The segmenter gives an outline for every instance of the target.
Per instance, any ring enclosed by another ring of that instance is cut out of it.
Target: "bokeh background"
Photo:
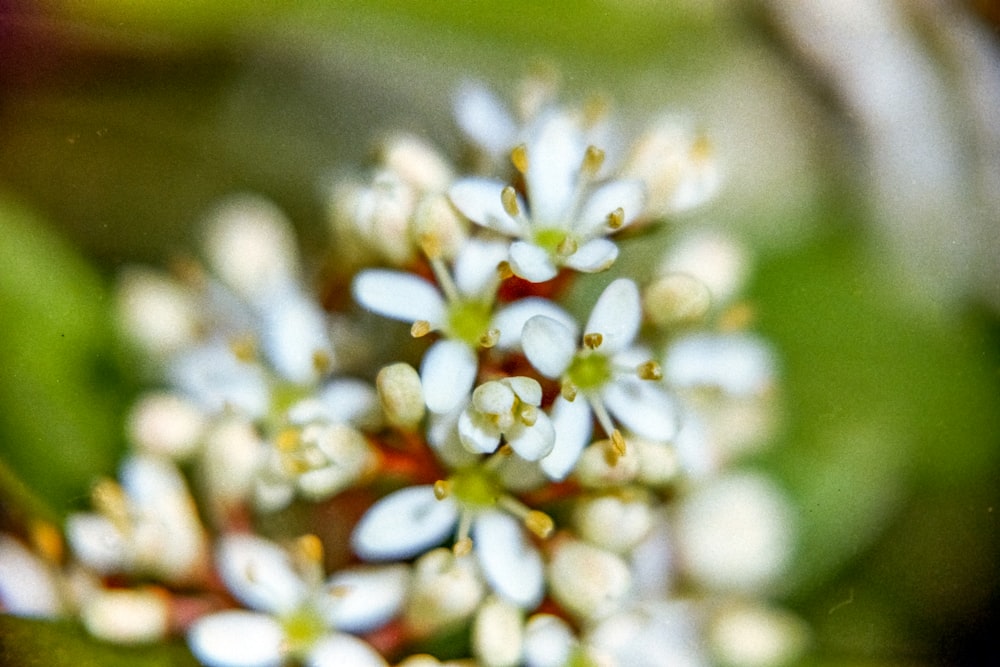
[[[113,332],[113,289],[117,271],[135,262],[164,265],[196,248],[198,225],[221,196],[248,190],[272,197],[294,220],[308,249],[326,238],[327,191],[334,177],[364,167],[376,139],[395,127],[417,132],[449,150],[458,145],[450,114],[450,91],[464,78],[479,78],[508,93],[531,66],[556,67],[569,97],[607,93],[618,115],[635,122],[662,110],[688,117],[711,136],[725,174],[724,190],[712,205],[672,224],[720,226],[750,245],[756,256],[750,291],[755,327],[774,342],[783,364],[783,422],[776,444],[749,463],[772,472],[795,501],[800,521],[796,563],[780,594],[815,630],[807,665],[972,665],[997,652],[993,631],[997,602],[1000,416],[1000,12],[991,0],[670,0],[487,1],[387,0],[245,3],[232,0],[113,0],[0,3],[0,527],[17,531],[35,517],[58,521],[68,510],[85,506],[93,477],[112,473],[124,445],[122,423],[128,402],[146,380]],[[7,665],[169,665],[189,662],[182,646],[124,649],[93,643],[71,624],[0,618],[0,656]]]

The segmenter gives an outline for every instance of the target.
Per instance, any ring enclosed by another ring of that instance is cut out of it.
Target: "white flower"
[[[618,256],[617,246],[605,237],[631,224],[644,209],[645,193],[643,183],[637,180],[597,180],[604,157],[603,151],[587,145],[585,134],[576,118],[563,111],[552,110],[543,114],[527,129],[525,142],[513,150],[512,160],[524,177],[528,206],[513,187],[499,181],[481,178],[461,179],[450,188],[449,195],[457,209],[475,223],[514,239],[509,249],[509,263],[515,274],[533,283],[552,279],[563,266],[585,272],[596,272],[608,268]]]
[[[0,533],[0,608],[3,612],[26,617],[53,617],[59,615],[63,610],[57,577],[50,565],[23,545],[20,541],[6,534]]]
[[[547,537],[553,530],[552,520],[542,512],[531,510],[505,491],[495,469],[506,455],[503,449],[481,463],[455,472],[449,478],[430,485],[403,488],[384,497],[374,504],[356,525],[351,538],[352,547],[361,558],[370,561],[388,561],[412,558],[443,542],[452,534],[456,537],[455,550],[459,555],[474,551],[486,578],[495,592],[509,602],[521,608],[533,608],[541,599],[543,591],[543,570],[541,557],[524,532],[525,527],[538,537]]]
[[[618,450],[624,449],[624,439],[611,420],[612,415],[627,428],[642,437],[661,442],[669,440],[678,428],[673,400],[656,381],[660,376],[659,367],[643,349],[633,346],[641,321],[641,309],[638,289],[632,280],[619,279],[610,283],[598,299],[588,320],[580,347],[576,330],[545,316],[535,316],[526,322],[522,335],[522,345],[529,360],[543,376],[562,380],[563,392],[553,406],[552,417],[556,430],[556,443],[552,452],[541,461],[542,468],[553,479],[563,479],[572,469],[589,437],[591,413],[595,416]],[[577,400],[577,394],[582,394],[584,401]]]
[[[322,551],[317,538],[309,536],[300,539],[291,553],[261,538],[248,535],[227,535],[220,540],[217,553],[219,572],[230,591],[249,610],[229,610],[203,616],[190,627],[187,643],[197,658],[209,667],[240,667],[280,665],[289,657],[299,658],[304,664],[322,667],[338,665],[383,666],[388,664],[370,645],[344,632],[361,633],[376,629],[395,616],[402,607],[409,578],[407,568],[401,565],[344,570],[325,580],[322,575]]]
[[[478,367],[477,351],[481,347],[511,348],[517,346],[523,322],[535,314],[544,313],[555,316],[558,309],[543,299],[525,299],[495,312],[494,301],[500,278],[496,269],[506,256],[506,248],[502,243],[472,240],[464,245],[455,260],[453,277],[433,248],[427,248],[438,285],[412,274],[392,270],[370,269],[358,274],[352,284],[353,295],[359,304],[384,316],[413,324],[412,333],[419,336],[438,330],[445,336],[426,351],[421,365],[420,374],[427,407],[434,413],[447,413],[455,409],[467,398],[474,384]]]
[[[713,334],[700,333],[685,336],[671,343],[666,352],[663,365],[665,378],[673,386],[680,388],[715,388],[733,396],[759,395],[773,386],[777,366],[772,349],[758,337],[744,333]]]
[[[103,574],[126,572],[152,574],[169,581],[182,581],[197,575],[205,557],[205,536],[194,505],[182,476],[172,463],[146,455],[134,455],[125,460],[121,470],[121,485],[107,479],[97,485],[93,494],[98,513],[76,513],[67,518],[66,529],[68,540],[78,558],[93,569]]]
[[[525,377],[508,377],[480,385],[473,393],[471,402],[462,413],[458,423],[458,432],[463,445],[471,451],[484,454],[495,452],[503,437],[519,456],[528,460],[536,460],[551,452],[555,436],[554,428],[548,416],[539,409],[542,398],[541,386],[536,380]]]

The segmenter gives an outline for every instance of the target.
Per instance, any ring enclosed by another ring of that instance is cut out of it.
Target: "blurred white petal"
[[[351,537],[351,544],[356,554],[364,560],[375,561],[403,560],[415,556],[440,543],[454,530],[458,517],[458,508],[450,498],[438,500],[431,485],[403,488],[382,498],[371,507],[356,525]]]
[[[188,646],[200,663],[209,667],[276,667],[283,664],[283,653],[284,633],[279,623],[272,616],[241,610],[230,610],[203,616],[192,625],[187,636]]]

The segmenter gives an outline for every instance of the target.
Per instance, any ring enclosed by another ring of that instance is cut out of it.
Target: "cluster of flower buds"
[[[603,105],[562,106],[548,81],[527,81],[512,111],[480,84],[466,83],[456,93],[456,118],[467,148],[465,164],[452,163],[421,138],[395,134],[384,143],[374,172],[330,187],[332,243],[307,275],[290,225],[271,204],[246,195],[226,202],[210,217],[201,260],[178,260],[169,272],[129,270],[120,284],[120,317],[125,333],[150,359],[157,387],[139,398],[126,422],[130,450],[118,476],[95,484],[91,512],[70,515],[63,535],[39,529],[27,540],[0,535],[0,602],[13,614],[77,616],[100,639],[132,643],[182,636],[197,659],[208,666],[329,665],[742,665],[779,665],[797,656],[807,635],[799,619],[767,602],[792,554],[794,518],[787,500],[766,474],[739,467],[740,459],[768,441],[775,423],[775,358],[766,343],[748,331],[750,308],[739,299],[750,261],[745,249],[724,233],[698,226],[687,213],[712,198],[720,179],[707,139],[673,117],[659,119],[629,147]]]

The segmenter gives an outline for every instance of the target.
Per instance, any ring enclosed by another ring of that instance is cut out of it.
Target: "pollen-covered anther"
[[[453,547],[453,551],[454,555],[459,557],[467,555],[473,550],[473,540],[469,537],[463,537],[456,541]]]
[[[500,262],[497,267],[497,272],[498,276],[501,281],[509,279],[515,275],[511,266],[509,262],[505,260]]]
[[[300,437],[301,433],[299,429],[295,428],[287,428],[278,433],[275,439],[275,445],[280,452],[287,453],[292,452],[299,448],[301,441]]]
[[[505,186],[501,192],[501,201],[504,209],[507,214],[514,218],[518,218],[521,214],[520,207],[518,203],[516,190],[511,186]]]
[[[92,493],[92,501],[95,508],[123,532],[129,531],[131,524],[129,517],[128,502],[124,491],[121,486],[111,479],[102,479],[95,484]]]
[[[531,510],[523,519],[524,526],[533,534],[542,539],[546,539],[551,535],[554,530],[554,520],[547,514],[537,510]]]
[[[415,338],[419,338],[428,334],[432,331],[432,327],[429,321],[425,320],[417,320],[412,325],[410,331],[411,336]]]
[[[315,370],[320,374],[324,374],[330,371],[332,367],[332,359],[329,353],[322,350],[315,350],[312,355],[312,363]]]
[[[241,336],[233,339],[229,342],[229,348],[233,355],[241,362],[248,363],[256,359],[257,355],[257,346],[255,340],[249,336]]]
[[[650,360],[640,364],[637,368],[637,374],[640,379],[657,381],[662,379],[663,375],[661,366],[656,360]]]
[[[600,333],[586,333],[583,338],[583,343],[586,348],[593,350],[595,350],[601,346],[603,342],[603,335]]]
[[[430,233],[425,233],[420,236],[419,242],[421,250],[429,260],[441,259],[443,252],[443,245],[440,238],[436,234]]]
[[[561,381],[560,390],[560,395],[566,400],[571,402],[574,401],[577,395],[577,389],[573,382],[567,378],[565,378]]]
[[[612,230],[619,230],[624,224],[624,219],[625,213],[623,207],[619,207],[607,215],[607,225]]]
[[[525,174],[529,167],[529,162],[526,144],[521,144],[512,149],[510,156],[511,161],[514,166],[521,174]]]
[[[575,238],[568,235],[562,239],[556,248],[556,253],[563,257],[568,257],[576,253],[578,249],[578,243]]]
[[[64,552],[64,544],[60,531],[52,524],[45,521],[34,521],[30,528],[30,536],[32,545],[43,558],[50,563],[58,563],[62,560]]]
[[[433,486],[433,491],[436,499],[442,500],[449,496],[451,492],[452,484],[449,480],[437,480]]]
[[[692,144],[690,154],[693,160],[704,162],[712,158],[713,148],[711,142],[706,135],[702,134],[696,138]]]
[[[620,430],[614,429],[611,435],[610,441],[612,449],[617,456],[620,457],[625,455],[627,451],[626,442]]]
[[[536,423],[538,416],[538,410],[536,406],[528,404],[521,404],[520,408],[518,412],[518,417],[521,422],[527,426],[532,426]]]
[[[305,564],[321,564],[324,556],[324,549],[321,540],[315,534],[305,534],[296,539],[295,544],[295,553]]]
[[[595,175],[600,170],[605,158],[605,152],[591,144],[586,150],[581,167],[581,171],[591,177]]]
[[[487,349],[495,346],[498,342],[500,338],[500,329],[492,328],[482,334],[482,335],[479,339],[480,346]]]

